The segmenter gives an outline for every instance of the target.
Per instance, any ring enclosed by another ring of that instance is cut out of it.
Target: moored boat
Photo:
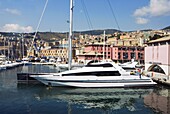
[[[140,75],[132,75],[128,72],[126,72],[123,68],[116,64],[111,62],[102,62],[98,63],[95,63],[89,64],[84,67],[78,69],[65,71],[60,73],[56,73],[52,74],[52,73],[45,75],[32,75],[30,76],[38,80],[44,84],[46,85],[53,86],[61,86],[80,87],[129,87],[148,86],[152,86],[156,84],[151,78]]]

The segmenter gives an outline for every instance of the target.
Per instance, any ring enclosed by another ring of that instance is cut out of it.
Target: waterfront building
[[[42,49],[40,53],[41,53],[41,57],[45,56],[46,57],[52,57],[59,58],[57,57],[62,58],[64,59],[65,57],[65,59],[68,58],[68,54],[66,53],[68,53],[66,48],[51,48],[47,49]]]
[[[103,60],[103,51],[104,53],[104,59],[109,59],[110,61],[111,57],[111,50],[110,45],[105,45],[102,43],[96,43],[92,44],[89,44],[85,45],[82,49],[84,50],[82,51],[78,54],[76,54],[76,56],[78,60],[78,62],[81,61],[85,63],[86,63],[91,60]],[[103,49],[103,45],[105,46]]]
[[[144,64],[144,47],[138,46],[114,46],[112,47],[111,48],[112,52],[111,53],[111,59],[116,62],[122,63],[130,61],[133,59],[136,61],[137,61],[141,64]]]
[[[148,45],[149,46],[145,47],[145,70],[147,71],[151,71],[155,73],[163,74],[169,76],[170,76],[170,36],[165,37],[161,38],[154,40],[153,40],[147,43]]]
[[[78,61],[83,61],[83,62],[91,60],[103,60],[103,58],[107,60],[113,60],[113,61],[121,63],[131,61],[133,59],[137,61],[141,64],[144,64],[144,47],[138,46],[112,46],[108,44],[106,45],[101,44],[103,43],[98,44],[100,43],[96,44],[92,44],[86,45],[85,44],[84,51],[82,51],[78,54],[76,55],[78,59]],[[103,55],[103,51],[104,53],[104,58]],[[104,49],[103,47],[104,45]]]

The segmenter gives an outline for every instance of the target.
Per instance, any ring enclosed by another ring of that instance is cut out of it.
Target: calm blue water
[[[0,114],[132,114],[130,113],[137,114],[152,114],[156,113],[161,114],[170,114],[170,88],[165,87],[160,85],[155,87],[149,88],[102,88],[103,89],[95,88],[88,88],[84,89],[76,88],[61,88],[54,87],[50,88],[46,86],[42,85],[28,85],[24,84],[20,85],[17,84],[17,72],[38,72],[36,73],[43,72],[57,72],[56,68],[52,66],[34,65],[29,66],[23,66],[7,70],[0,71]]]

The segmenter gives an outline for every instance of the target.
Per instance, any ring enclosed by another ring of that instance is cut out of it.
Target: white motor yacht
[[[156,84],[151,78],[143,76],[134,75],[130,75],[130,73],[126,71],[121,67],[117,64],[110,62],[101,62],[97,63],[94,63],[88,64],[84,67],[78,69],[65,71],[60,73],[56,73],[52,74],[52,73],[45,75],[36,74],[38,75],[32,75],[30,76],[38,80],[44,84],[46,85],[53,86],[61,86],[80,87],[128,87],[147,86],[152,86]]]

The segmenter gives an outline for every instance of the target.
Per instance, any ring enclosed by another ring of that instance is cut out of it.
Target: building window
[[[143,54],[142,53],[138,53],[138,58],[141,59],[143,58]]]
[[[154,43],[154,46],[158,46],[158,43]]]
[[[133,53],[135,52],[131,53],[131,59],[134,58],[135,58],[135,53]]]
[[[118,47],[118,50],[122,50],[121,46],[119,49]]]
[[[128,59],[128,53],[126,52],[124,53],[123,54],[123,59]]]
[[[160,42],[160,45],[166,45],[166,42]]]
[[[118,55],[118,59],[121,59],[121,53],[119,51]]]
[[[129,44],[132,45],[132,41],[129,41]]]
[[[170,45],[170,41],[166,42]]]

